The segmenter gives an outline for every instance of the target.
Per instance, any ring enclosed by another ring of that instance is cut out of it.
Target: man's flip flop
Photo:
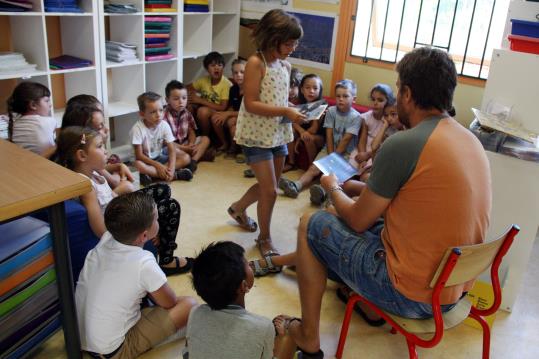
[[[242,213],[238,213],[234,211],[232,207],[229,207],[227,210],[228,214],[238,223],[240,227],[250,232],[256,232],[258,228],[257,223],[244,212]]]
[[[368,317],[368,316],[360,307],[357,303],[354,307],[354,311],[360,315],[365,322],[369,325],[374,327],[378,327],[383,325],[387,322],[382,318],[374,320]],[[337,288],[336,292],[337,296],[343,303],[347,304],[348,303],[348,299],[349,297],[340,289],[342,288]]]

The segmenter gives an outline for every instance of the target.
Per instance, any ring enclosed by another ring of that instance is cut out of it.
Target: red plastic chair
[[[432,299],[433,319],[410,319],[401,317],[385,312],[369,301],[358,294],[352,295],[348,301],[342,326],[336,355],[338,359],[342,358],[345,343],[354,307],[358,301],[365,303],[392,326],[391,332],[395,334],[399,332],[406,337],[410,359],[417,359],[416,346],[427,348],[431,348],[435,346],[441,341],[444,330],[454,327],[468,317],[475,319],[483,329],[483,359],[488,359],[490,350],[490,329],[484,318],[496,312],[501,304],[502,295],[498,272],[499,267],[503,258],[509,249],[520,229],[517,225],[512,225],[505,235],[496,240],[476,245],[448,248],[445,253],[435,274],[430,284],[430,288],[433,288]],[[442,314],[440,304],[440,295],[443,288],[463,283],[474,279],[491,266],[491,278],[494,294],[494,303],[489,309],[476,309],[467,298],[461,299],[454,308],[447,312]],[[434,333],[431,339],[422,339],[415,334]]]

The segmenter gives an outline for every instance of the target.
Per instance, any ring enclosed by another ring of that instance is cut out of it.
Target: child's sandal
[[[280,255],[279,253],[272,249],[266,250],[268,251],[263,251],[262,246],[262,245],[270,243],[269,244],[273,243],[272,242],[271,239],[262,239],[257,238],[255,241],[258,249],[262,257],[265,258],[268,256],[275,256]]]
[[[258,228],[257,223],[250,217],[244,212],[240,213],[236,212],[231,206],[227,210],[228,214],[237,222],[240,227],[250,232],[256,232]]]
[[[255,277],[260,277],[265,276],[271,273],[278,273],[282,271],[282,266],[275,266],[272,261],[270,255],[268,255],[264,257],[264,259],[266,264],[263,268],[260,263],[260,259],[253,260],[249,262],[249,264],[253,270],[253,272]]]

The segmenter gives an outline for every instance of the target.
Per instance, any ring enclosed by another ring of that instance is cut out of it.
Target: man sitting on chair
[[[383,310],[407,318],[432,318],[430,301],[432,293],[428,285],[447,247],[482,243],[487,231],[491,206],[491,182],[488,160],[480,143],[471,133],[446,113],[451,108],[457,77],[454,62],[445,52],[432,48],[419,48],[409,53],[398,63],[397,100],[399,120],[409,129],[389,137],[380,149],[374,162],[371,176],[356,202],[342,191],[334,175],[323,176],[320,182],[331,198],[334,208],[302,216],[298,232],[297,255],[297,268],[302,314],[302,321],[283,316],[286,329],[306,354],[320,352],[319,325],[321,302],[328,277],[343,282]],[[443,289],[441,296],[442,311],[450,310],[473,284],[468,283]]]

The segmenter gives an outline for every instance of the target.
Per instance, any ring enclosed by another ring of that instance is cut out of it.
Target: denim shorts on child
[[[284,157],[288,155],[288,150],[286,145],[280,145],[282,146],[271,147],[273,148],[252,147],[242,146],[243,152],[246,158],[246,163],[250,164],[267,160],[272,160],[277,157]]]
[[[411,300],[401,294],[394,288],[387,271],[385,256],[385,250],[381,238],[381,232],[385,224],[381,218],[368,230],[362,233],[355,232],[336,216],[325,211],[319,211],[314,213],[309,222],[307,232],[308,244],[315,257],[328,269],[328,277],[333,280],[345,283],[355,291],[385,311],[407,318],[432,318],[432,305]],[[441,306],[443,312],[450,310],[455,304]]]
[[[167,148],[163,148],[163,149],[159,155],[155,158],[151,159],[158,162],[162,164],[167,164],[169,159],[168,154],[168,150]]]

